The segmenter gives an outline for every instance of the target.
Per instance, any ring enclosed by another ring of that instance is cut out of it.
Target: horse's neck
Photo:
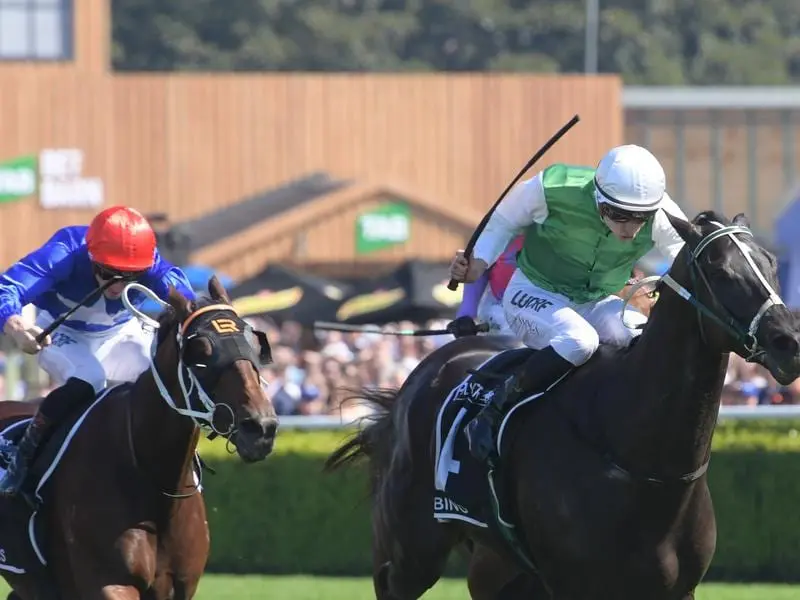
[[[149,369],[139,377],[131,393],[131,436],[138,466],[149,474],[163,490],[168,492],[181,491],[181,487],[187,472],[191,467],[192,458],[199,438],[199,432],[190,419],[175,412],[162,397]],[[178,399],[177,382],[175,375],[163,373],[161,377],[173,398]]]
[[[663,477],[682,475],[699,468],[707,460],[718,413],[722,387],[729,354],[708,346],[702,339],[695,309],[671,291],[665,292],[654,309],[650,322],[622,368],[620,392],[613,400],[621,409],[613,412],[618,420],[608,425],[616,430],[613,439],[621,441],[616,450],[633,469]]]

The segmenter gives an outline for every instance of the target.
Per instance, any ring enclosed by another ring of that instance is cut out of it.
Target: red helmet
[[[122,206],[113,206],[102,211],[93,219],[86,234],[86,240],[90,259],[94,262],[121,271],[144,271],[153,265],[156,246],[156,238],[155,233],[145,217],[135,209]]]

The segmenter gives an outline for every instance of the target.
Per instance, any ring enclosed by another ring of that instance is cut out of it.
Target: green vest
[[[526,228],[523,247],[518,256],[517,266],[534,284],[546,290],[566,296],[575,304],[590,302],[619,292],[626,284],[634,264],[653,247],[652,236],[653,219],[649,219],[632,241],[620,241],[604,223],[598,211],[594,196],[594,168],[556,164],[543,170],[542,181],[549,214],[542,224],[534,223]]]

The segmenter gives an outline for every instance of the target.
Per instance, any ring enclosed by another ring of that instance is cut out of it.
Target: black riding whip
[[[577,113],[549,139],[530,159],[503,192],[492,207],[483,218],[478,226],[473,233],[465,248],[464,254],[468,261],[471,260],[471,256],[476,242],[497,207],[513,187],[538,160],[574,126],[580,119]],[[451,291],[455,291],[458,287],[458,282],[451,278],[447,286]]]

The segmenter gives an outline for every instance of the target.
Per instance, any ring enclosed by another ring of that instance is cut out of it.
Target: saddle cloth
[[[505,379],[535,351],[528,348],[518,348],[499,353],[480,365],[473,374],[469,374],[452,390],[443,403],[437,416],[435,434],[434,503],[433,510],[435,519],[442,522],[457,520],[481,527],[488,527],[492,520],[492,499],[490,494],[496,494],[487,468],[471,455],[464,428],[486,403],[490,392]],[[500,438],[508,420],[518,407],[542,395],[538,394],[521,402],[504,417],[499,429]],[[498,446],[502,447],[502,439],[498,439]]]

